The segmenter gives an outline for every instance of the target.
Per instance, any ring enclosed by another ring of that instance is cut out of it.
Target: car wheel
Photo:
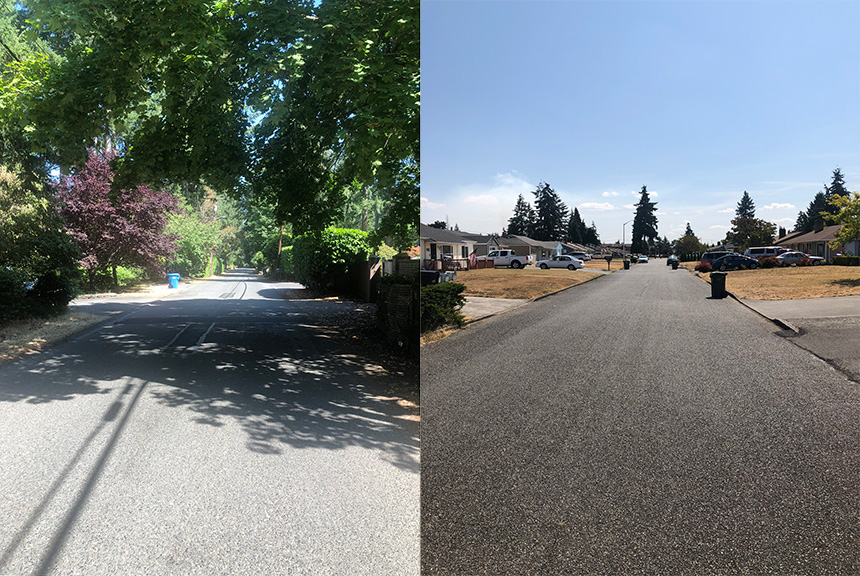
[[[756,263],[752,263],[751,265],[750,263],[750,269],[752,270],[757,269],[757,265]]]
[[[568,269],[574,271],[572,270],[576,270],[576,268],[573,264],[569,264],[571,265],[568,265]]]
[[[726,271],[727,268],[725,264],[723,264],[719,266],[719,270],[722,271]]]
[[[520,262],[515,260],[511,263],[511,267],[515,269],[517,269],[521,268],[521,264]]]
[[[542,264],[541,263],[540,268],[545,270],[549,268],[548,267],[546,264]]]

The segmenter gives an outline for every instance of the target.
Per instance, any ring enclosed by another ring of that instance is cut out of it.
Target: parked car
[[[574,270],[584,268],[584,263],[580,260],[570,255],[557,255],[550,258],[550,259],[538,261],[535,265],[541,269],[560,268],[566,268],[570,270]]]
[[[648,263],[648,256],[644,255],[640,255],[638,258],[638,263]]]
[[[806,259],[810,260],[812,265],[820,265],[824,263],[825,259],[821,257],[809,255],[805,253],[794,251],[785,252],[776,257],[777,261],[783,266],[787,266],[792,264],[796,264]]]
[[[738,254],[730,254],[715,260],[711,265],[713,269],[722,271],[733,270],[755,269],[758,268],[758,262],[756,259]]]
[[[779,246],[769,246],[765,247],[748,247],[744,253],[745,256],[757,259],[770,256],[775,257],[779,256],[782,253],[789,251],[787,248]]]
[[[669,255],[666,263],[667,265],[671,265],[673,261],[674,262],[678,262],[678,256],[674,255]]]
[[[733,254],[732,252],[724,251],[711,251],[703,254],[702,257],[702,261],[708,263],[713,269],[713,264],[715,260],[722,257]]]
[[[590,261],[592,258],[592,256],[584,252],[574,252],[569,254],[567,254],[574,257],[584,262]]]
[[[494,250],[489,252],[486,256],[480,256],[476,258],[479,260],[493,259],[495,266],[508,266],[512,268],[518,269],[531,264],[534,262],[534,256],[530,254],[526,255],[517,255],[514,250]]]

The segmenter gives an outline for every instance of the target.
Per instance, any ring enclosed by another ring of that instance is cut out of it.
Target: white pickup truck
[[[531,254],[527,255],[517,255],[514,250],[494,250],[489,252],[486,256],[479,256],[477,260],[483,260],[492,259],[494,266],[508,266],[512,268],[518,269],[534,263],[534,258]]]

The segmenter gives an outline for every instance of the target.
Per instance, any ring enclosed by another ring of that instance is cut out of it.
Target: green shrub
[[[257,271],[261,272],[265,270],[267,266],[265,256],[262,251],[258,251],[252,258],[251,263],[252,265]]]
[[[284,246],[282,249],[280,259],[280,267],[282,271],[283,277],[289,279],[294,277],[294,272],[292,256],[293,246]]]
[[[296,281],[313,290],[326,290],[333,286],[337,278],[347,274],[351,265],[367,259],[370,252],[370,248],[367,239],[367,233],[360,230],[328,228],[320,232],[309,232],[293,239],[292,266]]]
[[[449,324],[454,324],[461,327],[466,321],[460,311],[465,302],[465,298],[462,294],[466,287],[462,283],[446,282],[422,287],[420,303],[421,315],[421,331],[425,332]]]
[[[833,257],[832,262],[833,265],[850,266],[860,266],[860,256],[843,255],[845,256],[837,256]]]
[[[26,285],[27,281],[26,277],[19,272],[8,268],[0,268],[0,294],[2,294],[2,298],[0,298],[0,323],[4,323],[21,316],[25,315],[27,308],[27,292]]]
[[[119,286],[132,286],[141,282],[147,275],[145,270],[138,268],[127,268],[129,267],[117,266],[117,278]]]

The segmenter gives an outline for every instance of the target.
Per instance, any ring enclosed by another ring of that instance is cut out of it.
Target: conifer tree
[[[541,241],[557,241],[565,238],[565,222],[567,215],[567,208],[558,195],[547,182],[541,182],[533,193],[535,197],[535,221],[531,237]]]
[[[508,226],[505,232],[511,235],[516,235],[529,236],[534,223],[535,217],[534,210],[528,202],[527,203],[522,194],[520,194],[515,205],[513,216],[509,220]]]
[[[635,205],[636,209],[633,225],[632,234],[632,243],[631,250],[636,253],[648,253],[648,244],[645,239],[653,241],[657,236],[656,202],[651,202],[647,191],[647,187],[643,185],[639,202]]]
[[[755,206],[753,201],[749,194],[745,190],[736,210],[736,218],[755,218]]]

